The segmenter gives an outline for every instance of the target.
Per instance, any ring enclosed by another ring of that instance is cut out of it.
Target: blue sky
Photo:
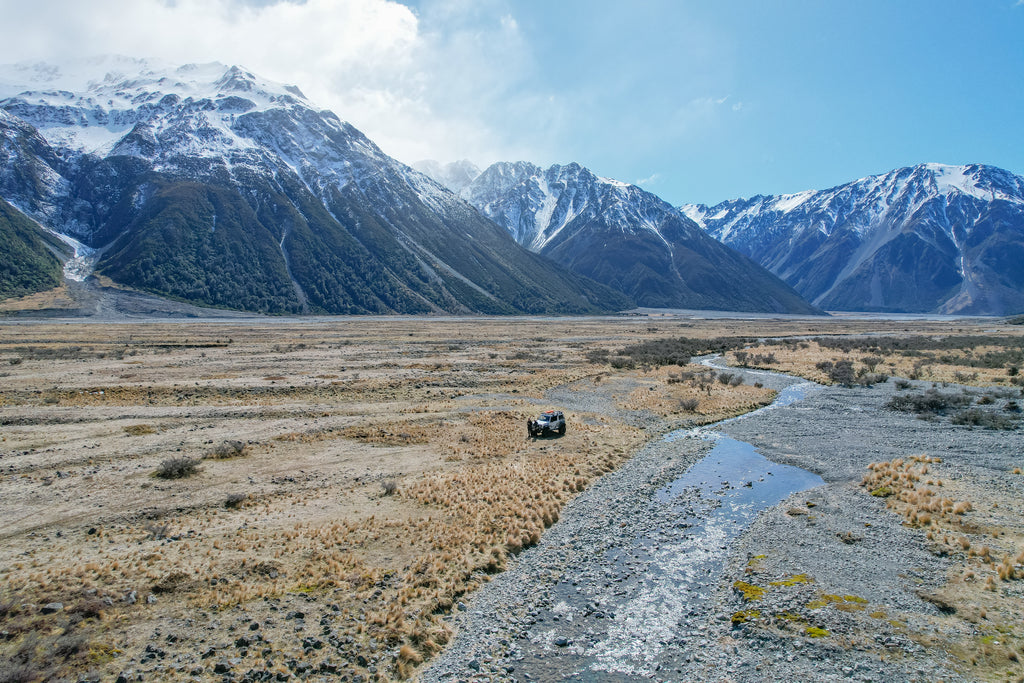
[[[1024,175],[1024,0],[461,0],[40,0],[0,0],[0,63],[43,60],[61,63],[103,53],[157,58],[175,64],[211,61],[242,65],[270,79],[297,85],[315,102],[356,125],[387,152],[408,164],[428,157],[444,162],[467,158],[482,166],[498,160],[528,160],[544,165],[577,161],[604,176],[637,183],[675,204],[819,189],[919,162],[990,163]]]
[[[839,1],[758,0],[610,2],[522,0],[495,7],[475,19],[483,25],[509,15],[517,23],[526,56],[503,95],[508,108],[487,113],[496,132],[529,140],[543,163],[576,160],[602,175],[638,183],[673,203],[714,202],[734,197],[822,188],[919,162],[990,163],[1024,174],[1024,3],[1016,0],[875,0]],[[413,3],[426,30],[446,31],[446,17],[431,0]],[[541,111],[521,111],[521,101]]]

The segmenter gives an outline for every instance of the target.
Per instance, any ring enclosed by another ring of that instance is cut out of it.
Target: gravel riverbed
[[[921,454],[943,457],[950,477],[979,477],[1020,497],[1020,484],[1003,480],[1013,461],[1021,458],[1021,439],[1014,433],[967,429],[944,422],[925,422],[883,407],[896,390],[892,381],[869,388],[821,387],[788,406],[775,406],[705,429],[655,436],[626,465],[602,478],[570,504],[537,546],[521,554],[508,570],[466,600],[452,616],[457,637],[423,673],[423,680],[761,681],[765,680],[962,681],[943,648],[921,646],[938,627],[939,606],[923,597],[943,584],[952,559],[930,551],[922,530],[911,529],[859,486],[868,463]],[[767,460],[742,471],[707,454],[726,437],[753,445]],[[593,410],[608,398],[565,389],[548,396],[569,410]],[[744,370],[745,380],[780,389],[803,380]],[[782,479],[799,491],[778,502],[770,497]],[[761,512],[746,499],[763,492],[769,507]],[[633,420],[657,433],[658,420],[638,415]]]

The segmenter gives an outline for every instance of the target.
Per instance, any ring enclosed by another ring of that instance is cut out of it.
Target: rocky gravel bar
[[[777,374],[729,368],[775,389],[804,383],[806,396],[788,405],[776,405],[708,428],[657,435],[620,469],[603,477],[568,506],[537,546],[521,554],[510,568],[458,606],[451,621],[457,637],[423,673],[424,681],[762,681],[766,680],[963,681],[944,649],[920,645],[935,629],[941,606],[925,597],[945,582],[952,559],[931,551],[922,530],[910,528],[859,485],[869,463],[921,454],[943,457],[953,476],[980,477],[1020,498],[1020,479],[1004,480],[1022,451],[1019,433],[966,428],[890,410],[884,406],[897,390],[893,381],[869,387],[820,387]],[[605,398],[565,389],[550,395],[568,410],[589,410]],[[714,449],[721,443],[751,445],[758,451],[716,456]]]

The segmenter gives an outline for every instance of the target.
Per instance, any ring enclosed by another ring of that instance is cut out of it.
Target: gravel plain
[[[971,480],[1010,500],[1024,500],[1023,477],[1008,474],[1024,452],[1019,432],[969,429],[884,408],[897,389],[891,381],[870,387],[805,387],[806,396],[787,406],[774,406],[707,428],[660,435],[658,420],[638,414],[631,419],[652,431],[652,439],[623,467],[605,476],[573,502],[539,544],[459,606],[452,619],[457,637],[423,673],[424,681],[592,681],[751,681],[774,680],[945,681],[973,680],[942,644],[971,636],[970,622],[943,619],[950,606],[928,597],[944,585],[958,558],[936,552],[922,530],[911,528],[859,485],[869,463],[924,454],[943,458],[942,473],[952,482]],[[599,396],[569,387],[551,393],[550,398],[571,410],[615,409]],[[743,371],[745,380],[778,389],[804,381],[770,373]],[[749,452],[716,457],[711,449],[734,439],[753,445],[767,460]]]

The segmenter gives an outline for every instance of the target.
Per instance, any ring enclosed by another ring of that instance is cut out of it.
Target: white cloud
[[[641,179],[635,180],[633,184],[641,187],[645,187],[656,184],[660,181],[662,177],[660,173],[655,172],[649,176]]]
[[[445,14],[443,25],[456,27],[432,33],[410,8],[390,0],[95,0],[41,0],[30,4],[17,0],[0,0],[0,63],[34,60],[64,62],[98,54],[119,54],[160,59],[176,64],[214,61],[241,65],[271,80],[298,85],[311,100],[358,126],[387,152],[407,162],[430,156],[444,160],[467,157],[486,163],[507,151],[496,148],[484,109],[495,104],[503,92],[500,85],[502,70],[514,77],[525,52],[515,18],[501,14],[482,26],[478,4],[455,0],[438,0],[429,11]],[[474,13],[460,25],[452,19]]]

